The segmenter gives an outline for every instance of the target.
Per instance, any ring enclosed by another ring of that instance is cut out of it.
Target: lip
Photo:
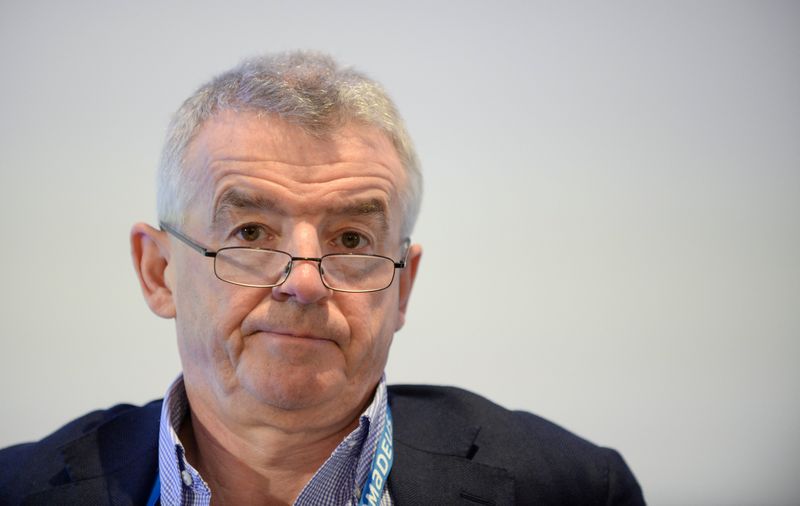
[[[290,338],[307,340],[324,341],[329,341],[331,340],[308,333],[286,330],[270,330],[264,329],[256,332],[256,334],[261,334],[277,336],[283,338]]]

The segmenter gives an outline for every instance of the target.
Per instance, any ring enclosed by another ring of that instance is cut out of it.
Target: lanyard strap
[[[383,489],[386,483],[388,475],[393,463],[393,438],[392,433],[393,425],[390,407],[387,402],[386,409],[386,418],[383,431],[377,445],[371,469],[361,494],[359,506],[376,506],[380,504]]]
[[[160,474],[157,473],[156,481],[152,490],[149,498],[147,502],[147,506],[155,506],[159,504],[160,496]]]
[[[359,506],[379,506],[385,484],[393,463],[393,425],[390,407],[387,402],[386,409],[386,418],[383,431],[377,445],[371,469],[362,491]],[[161,488],[160,475],[157,474],[154,486],[147,502],[147,506],[155,506],[159,504]]]

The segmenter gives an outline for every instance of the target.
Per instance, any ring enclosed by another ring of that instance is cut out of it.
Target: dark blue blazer
[[[549,422],[530,413],[506,410],[477,395],[456,388],[424,386],[389,386],[389,396],[394,422],[395,461],[389,477],[389,490],[396,505],[507,504],[562,505],[644,505],[641,489],[620,455],[613,450],[598,447]],[[158,468],[157,447],[161,401],[154,401],[142,407],[119,405],[107,410],[93,412],[73,421],[39,442],[18,445],[0,451],[0,505],[144,505],[152,489]]]

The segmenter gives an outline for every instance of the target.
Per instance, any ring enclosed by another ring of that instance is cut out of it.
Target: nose
[[[290,252],[300,258],[292,261],[291,269],[287,278],[281,285],[272,288],[272,296],[277,300],[292,300],[303,305],[319,303],[330,297],[332,291],[323,284],[319,269],[319,262],[314,260],[305,260],[304,258],[315,258],[319,257],[320,250],[318,241],[315,233],[313,240],[292,241],[294,244],[288,245]]]

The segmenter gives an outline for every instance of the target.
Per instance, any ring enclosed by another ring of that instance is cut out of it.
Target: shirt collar
[[[387,392],[384,374],[380,380],[371,403],[360,416],[358,426],[341,442],[300,493],[295,504],[338,505],[351,503],[358,498],[369,471],[378,441],[386,421]],[[162,504],[205,506],[210,503],[211,491],[196,469],[186,460],[184,447],[178,436],[181,424],[190,411],[183,378],[181,373],[167,390],[162,407],[159,434],[159,472]]]

